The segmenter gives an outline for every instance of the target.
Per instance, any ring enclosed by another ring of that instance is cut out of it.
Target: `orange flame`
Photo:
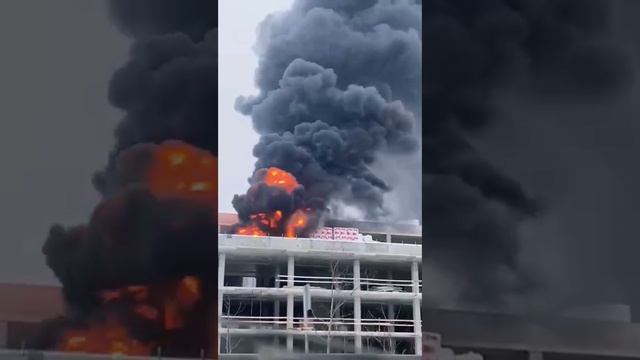
[[[71,330],[65,333],[62,340],[59,344],[58,349],[62,351],[71,352],[77,352],[103,354],[117,354],[128,355],[147,356],[152,354],[153,344],[148,344],[142,343],[132,338],[124,326],[117,321],[114,317],[109,317],[105,323],[101,324],[94,324],[87,329],[79,330]]]
[[[265,236],[268,234],[267,233],[263,231],[257,226],[253,224],[247,226],[238,228],[236,231],[236,234],[250,236]]]
[[[292,193],[296,187],[300,186],[299,185],[295,177],[291,174],[285,171],[275,167],[268,168],[263,181],[270,186],[279,187],[285,189],[287,192]]]
[[[177,293],[177,300],[181,307],[188,309],[192,307],[201,297],[201,292],[200,283],[198,279],[194,277],[187,277],[182,280],[178,286]]]
[[[175,301],[171,299],[166,299],[164,305],[164,328],[167,330],[172,330],[177,329],[183,326],[182,318],[179,314],[177,305]]]
[[[272,212],[262,212],[249,215],[249,223],[236,229],[235,234],[254,236],[265,236],[270,234],[292,238],[299,236],[308,226],[310,209],[304,210],[300,209],[286,216],[282,210],[276,210]],[[300,186],[295,177],[291,174],[281,169],[273,167],[264,170],[263,182],[268,186],[281,188],[291,194],[294,190]],[[248,194],[255,188],[252,187]]]
[[[308,222],[308,216],[302,210],[296,210],[290,218],[287,224],[286,231],[286,237],[292,238],[297,236],[301,232],[299,231],[303,229],[307,226]]]
[[[125,304],[132,300],[131,314],[156,323],[168,330],[172,330],[184,327],[187,312],[202,298],[201,285],[199,278],[189,276],[175,282],[153,286],[132,285],[120,289],[106,290],[100,292],[100,297],[104,303],[121,301]],[[72,329],[65,332],[57,347],[60,351],[113,354],[150,356],[156,344],[144,344],[134,339],[129,333],[124,325],[120,323],[114,314],[109,314],[106,321],[92,323],[88,328],[78,329]]]
[[[171,197],[176,197],[201,202],[217,208],[217,158],[208,152],[182,142],[172,141],[157,146],[148,175],[148,179],[151,190],[156,196]]]

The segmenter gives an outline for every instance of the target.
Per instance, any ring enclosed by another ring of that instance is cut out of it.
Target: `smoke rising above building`
[[[292,174],[304,189],[303,195],[307,203],[323,204],[335,211],[345,204],[357,208],[364,217],[373,219],[390,213],[385,195],[393,190],[403,193],[415,203],[420,186],[405,187],[384,180],[379,167],[384,154],[408,161],[419,157],[420,142],[417,133],[420,129],[421,25],[420,2],[343,1],[335,2],[296,1],[289,11],[269,16],[260,26],[256,48],[259,64],[256,74],[257,96],[238,99],[236,106],[241,113],[251,116],[254,127],[261,137],[253,152],[257,159],[256,170],[275,167]],[[396,168],[404,178],[419,179],[420,175],[415,166],[411,169]],[[413,206],[411,216],[419,218],[419,206]]]
[[[105,168],[92,179],[104,198],[91,215],[88,224],[73,227],[53,226],[43,249],[48,265],[61,282],[69,311],[64,318],[51,321],[45,326],[36,347],[69,351],[151,355],[161,351],[163,355],[193,357],[216,353],[215,281],[217,246],[217,2],[196,0],[130,1],[113,0],[108,3],[113,22],[133,40],[129,59],[112,77],[108,96],[113,106],[123,110],[124,116],[114,133],[116,142]]]
[[[536,244],[523,244],[523,229],[558,211],[557,199],[542,186],[533,186],[531,179],[538,176],[525,169],[541,167],[523,162],[552,163],[552,159],[533,156],[516,156],[535,152],[519,146],[543,147],[560,132],[552,129],[569,124],[573,119],[555,117],[550,121],[549,111],[536,110],[546,107],[559,113],[570,107],[585,109],[588,103],[603,103],[626,95],[634,83],[634,65],[627,49],[614,36],[613,1],[505,1],[480,2],[457,0],[453,1],[431,1],[426,4],[423,33],[425,45],[423,100],[427,110],[424,114],[424,172],[425,237],[428,241],[428,261],[458,290],[449,292],[449,297],[438,301],[465,305],[505,306],[515,297],[535,292],[547,287],[538,276],[539,269],[529,267]],[[522,136],[538,136],[537,140],[519,142],[504,137],[517,127],[536,130]],[[537,255],[555,259],[560,246],[552,245],[543,250],[541,244],[536,250]],[[527,241],[565,243],[561,235],[544,233],[554,238],[547,241],[526,237]],[[564,264],[578,265],[567,255],[562,266],[553,268],[560,275]],[[563,147],[556,149],[563,155],[568,149]]]
[[[124,111],[125,115],[115,131],[116,143],[105,171],[97,173],[93,183],[103,193],[108,192],[105,183],[114,170],[115,160],[120,152],[138,143],[152,142],[156,143],[167,140],[180,140],[217,155],[217,2],[202,0],[177,1],[173,0],[134,2],[116,0],[109,3],[110,12],[115,23],[134,39],[128,62],[116,71],[111,81],[108,95],[112,105]]]

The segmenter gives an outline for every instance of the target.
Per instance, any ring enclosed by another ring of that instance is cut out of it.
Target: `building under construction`
[[[256,353],[266,346],[301,353],[367,353],[376,352],[420,355],[422,351],[421,294],[422,245],[421,228],[418,224],[391,225],[363,222],[330,221],[319,231],[308,238],[290,238],[259,236],[239,236],[226,233],[237,220],[233,215],[222,214],[219,219],[219,283],[218,302],[220,318],[220,353]]]

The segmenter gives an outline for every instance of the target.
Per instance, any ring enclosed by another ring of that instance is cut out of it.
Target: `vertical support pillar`
[[[395,308],[394,304],[388,304],[387,309],[387,317],[388,321],[390,321],[392,325],[388,326],[388,330],[391,334],[395,332],[395,325],[394,327],[393,322],[395,319]],[[396,345],[396,341],[395,337],[390,337],[389,342],[392,353],[395,353]]]
[[[222,330],[222,323],[221,318],[223,314],[224,287],[225,270],[226,262],[226,253],[219,253],[218,266],[218,310],[217,314],[218,318],[218,354],[220,353],[220,349],[222,337],[221,338]]]
[[[387,317],[389,321],[394,321],[396,318],[395,307],[393,303],[389,303],[387,309]],[[389,341],[391,350],[395,353],[396,347],[396,338],[394,337],[390,337]],[[388,269],[387,274],[387,278],[388,280],[393,280],[393,271]],[[391,325],[390,327],[389,325],[388,331],[392,333],[396,331],[395,326]],[[392,283],[391,281],[389,282]]]
[[[280,327],[279,319],[280,315],[280,302],[281,301],[276,298],[276,300],[274,300],[274,310],[273,315],[275,319],[274,319],[277,323],[274,324],[274,329],[279,329]],[[274,286],[275,288],[279,288],[279,283],[280,269],[280,265],[276,263],[275,267],[274,278]],[[279,337],[275,335],[274,340],[274,346],[277,347],[279,346]]]
[[[355,341],[354,345],[355,349],[355,353],[361,353],[362,351],[361,319],[361,278],[360,263],[359,259],[355,259],[353,263],[354,292],[354,327]]]
[[[287,295],[287,330],[292,331],[294,327],[293,321],[294,315],[294,297],[293,292],[295,268],[295,261],[293,255],[289,255],[288,259],[287,274],[287,288],[290,290]],[[293,338],[292,334],[287,334],[287,351],[293,351]]]
[[[392,242],[391,239],[391,235],[392,234],[388,233],[386,235],[386,241],[387,243],[391,243]]]
[[[412,277],[412,288],[414,296],[413,303],[413,315],[414,327],[415,345],[416,355],[422,355],[422,340],[421,317],[421,304],[419,296],[418,298],[419,290],[419,282],[420,278],[419,273],[419,266],[418,261],[414,260],[412,263],[412,267],[411,271]]]

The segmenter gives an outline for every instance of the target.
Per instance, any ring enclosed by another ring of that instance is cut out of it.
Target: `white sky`
[[[255,161],[251,150],[258,140],[258,136],[252,128],[251,119],[236,112],[234,108],[235,99],[239,96],[256,94],[257,90],[254,85],[254,75],[257,64],[257,59],[252,49],[256,38],[256,31],[259,24],[268,14],[288,9],[293,0],[270,0],[266,1],[246,0],[219,0],[219,31],[218,60],[219,75],[218,79],[219,95],[218,121],[219,125],[219,209],[223,212],[235,212],[231,203],[234,195],[246,192],[248,186],[247,179],[251,176]]]

